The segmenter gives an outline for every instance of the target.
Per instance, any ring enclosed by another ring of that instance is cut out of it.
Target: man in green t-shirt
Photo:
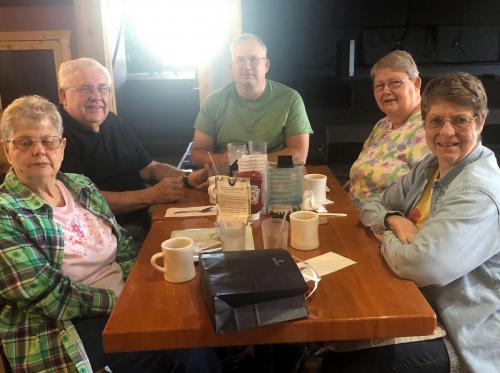
[[[282,84],[266,79],[266,75],[270,66],[266,46],[260,38],[251,34],[243,34],[231,44],[232,63],[231,70],[234,82],[210,95],[198,115],[194,125],[195,130],[191,156],[192,163],[200,165],[210,163],[209,151],[217,165],[228,165],[227,142],[267,142],[269,160],[276,161],[278,155],[292,155],[295,163],[306,163],[309,144],[309,135],[312,131],[303,101],[298,92]]]

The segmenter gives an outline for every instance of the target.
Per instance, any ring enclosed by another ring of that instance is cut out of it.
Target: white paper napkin
[[[209,205],[205,206],[180,207],[177,208],[175,207],[168,208],[164,216],[167,217],[172,217],[179,218],[190,217],[211,216],[216,215],[216,209],[214,205]],[[209,207],[214,207],[210,211],[204,212],[195,212]],[[187,211],[183,213],[175,213],[179,211]]]
[[[306,260],[307,264],[313,267],[316,272],[319,276],[323,276],[328,274],[339,270],[356,263],[350,259],[347,258],[332,252],[329,252]],[[303,262],[299,262],[299,266],[303,264]]]

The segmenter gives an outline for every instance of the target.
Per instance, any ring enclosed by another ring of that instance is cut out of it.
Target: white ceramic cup
[[[216,176],[212,176],[208,178],[208,180],[209,184],[208,189],[209,200],[210,204],[216,204],[217,201],[216,196],[217,191],[216,190],[216,186],[215,179],[216,181]]]
[[[290,214],[291,236],[291,246],[298,250],[313,250],[319,247],[319,237],[318,233],[319,223],[319,215],[312,211],[297,211]]]
[[[188,281],[194,278],[196,273],[195,270],[193,258],[193,239],[186,237],[176,237],[162,242],[161,247],[163,251],[155,254],[151,257],[151,263],[154,269],[164,273],[164,279],[169,282],[174,283],[179,283]],[[157,263],[157,259],[163,256],[164,266],[159,266]]]
[[[303,185],[305,191],[310,190],[314,193],[314,199],[316,204],[321,205],[326,201],[326,186],[327,176],[320,174],[306,174],[303,178]]]

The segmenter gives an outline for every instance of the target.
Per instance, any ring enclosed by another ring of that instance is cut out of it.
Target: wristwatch
[[[188,178],[191,173],[192,172],[185,172],[182,177],[182,179],[184,187],[191,187],[190,183],[189,185],[189,180]]]

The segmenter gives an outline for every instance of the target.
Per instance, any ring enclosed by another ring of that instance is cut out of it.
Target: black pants
[[[93,370],[97,370],[106,366],[110,367],[113,373],[130,372],[145,373],[149,372],[154,373],[160,372],[183,373],[205,373],[220,372],[220,368],[219,363],[212,349],[186,349],[143,352],[117,353],[105,353],[103,348],[102,339],[102,332],[107,321],[107,317],[97,317],[95,318],[89,318],[72,320],[84,345],[87,354],[91,363]]]
[[[409,373],[449,373],[450,367],[449,359],[446,347],[442,338],[438,339],[385,346],[350,352],[329,352],[324,355],[322,367],[322,372],[327,373],[333,372],[378,373],[394,372]]]

